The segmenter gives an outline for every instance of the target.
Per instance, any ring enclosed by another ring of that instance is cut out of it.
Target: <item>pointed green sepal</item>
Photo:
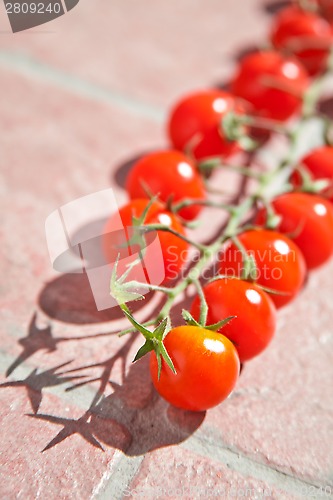
[[[160,323],[156,328],[153,333],[154,337],[158,339],[159,341],[163,341],[167,334],[171,329],[170,319],[168,317],[164,319],[160,322]]]
[[[144,326],[137,321],[136,320],[132,315],[131,313],[126,310],[122,310],[125,315],[136,329],[138,331],[147,339],[145,340],[152,340],[154,336],[154,334]]]
[[[135,286],[135,282],[131,281],[124,283],[124,281],[128,275],[131,270],[132,266],[120,277],[118,278],[117,272],[118,270],[119,254],[114,265],[112,272],[110,284],[110,293],[113,298],[120,304],[124,304],[131,301],[139,300],[143,300],[144,296],[137,292],[133,291],[133,287]],[[134,263],[136,266],[137,262]]]
[[[176,370],[172,361],[163,343],[164,342],[159,342],[158,344],[154,346],[154,350],[156,357],[157,361],[158,375],[158,380],[160,379],[162,367],[162,357],[163,359],[167,365],[174,374],[177,374]]]
[[[133,361],[133,363],[140,359],[141,358],[145,355],[153,350],[154,350],[154,345],[153,341],[148,339],[144,344],[138,351]]]
[[[212,331],[216,331],[221,329],[222,328],[228,323],[232,320],[238,316],[230,316],[214,324],[205,326],[205,328]]]
[[[182,313],[183,318],[188,325],[193,326],[201,327],[202,329],[202,325],[199,324],[193,317],[190,312],[184,309],[183,308]]]
[[[208,281],[208,283],[212,283],[219,280],[223,280],[240,279],[236,276],[234,276],[232,275],[228,276],[227,274],[218,274],[214,276]]]
[[[159,195],[154,195],[151,190],[147,183],[142,179],[140,179],[140,183],[145,193],[150,200],[154,198],[159,199]]]
[[[154,195],[156,196],[151,195],[150,199],[140,217],[138,217],[132,216],[132,220],[133,226],[140,226],[144,225],[146,218],[150,209],[153,204],[154,203],[158,200],[158,196]]]
[[[284,292],[273,289],[270,288],[259,284],[258,282],[257,285],[257,286],[265,292],[269,294],[276,295],[285,296],[289,296],[292,294],[289,292]]]
[[[161,357],[160,353],[155,350],[156,360],[157,358],[158,375],[158,380],[160,380],[160,377],[162,368],[162,364]]]
[[[168,366],[174,374],[177,374],[176,370],[172,361],[162,341],[159,347],[161,355]]]

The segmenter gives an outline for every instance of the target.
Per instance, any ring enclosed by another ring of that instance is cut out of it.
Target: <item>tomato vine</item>
[[[176,247],[186,252],[191,246],[197,251],[196,262],[177,260],[177,283],[145,283],[128,278],[131,270],[140,263],[140,258],[133,261],[125,273],[119,276],[118,259],[114,265],[110,290],[132,326],[120,332],[120,336],[136,331],[140,331],[145,341],[133,361],[153,352],[151,364],[152,376],[156,389],[171,403],[187,409],[206,409],[220,402],[230,393],[237,379],[238,357],[244,361],[260,353],[272,338],[275,325],[275,308],[285,304],[297,295],[305,280],[306,266],[312,268],[327,261],[333,253],[333,206],[321,197],[332,193],[333,168],[324,170],[328,177],[322,179],[320,166],[298,158],[304,128],[314,119],[320,120],[322,141],[330,151],[331,120],[317,111],[323,86],[332,69],[332,56],[327,48],[320,52],[320,69],[311,63],[311,79],[301,62],[309,62],[303,51],[299,61],[283,53],[285,46],[275,35],[271,38],[279,47],[280,52],[273,48],[245,57],[231,86],[236,95],[216,90],[190,94],[177,103],[170,115],[168,127],[170,138],[177,151],[156,152],[138,161],[128,176],[127,189],[132,200],[125,209],[132,214],[130,223],[138,230],[134,235],[141,259],[147,254],[145,237],[151,232],[169,235]],[[280,134],[288,141],[287,154],[275,168],[262,171],[250,165],[234,165],[227,160],[237,151],[259,152],[266,134]],[[209,178],[217,169],[230,170],[240,176],[252,179],[256,186],[236,205],[210,199],[208,195]],[[185,232],[186,226],[193,227],[203,206],[218,208],[227,214],[228,219],[224,228],[212,242],[205,244],[189,238]],[[164,303],[156,316],[141,324],[134,317],[128,304],[133,300],[142,300],[145,296],[139,292],[146,289],[164,294]],[[203,285],[201,277],[204,269],[220,255],[226,243],[240,253],[241,271],[230,277],[225,261],[215,277]],[[255,324],[257,314],[265,315],[261,326],[265,340],[260,339],[236,302],[243,292],[233,297],[234,307],[227,307],[221,289],[229,300],[235,286],[233,280],[244,284],[248,303],[245,308]],[[184,311],[177,325],[171,326],[170,312],[181,294],[192,285],[197,293],[194,311]],[[282,263],[276,266],[282,277],[267,280],[258,278],[257,274],[272,263],[258,257],[258,252],[273,250]],[[188,396],[183,394],[191,376],[197,385]],[[165,235],[162,247],[163,260],[167,261],[169,239]],[[299,16],[309,16],[300,6],[294,8],[294,24]],[[221,369],[221,385],[216,385],[212,378],[219,365]],[[318,41],[313,33],[307,39],[307,50]],[[178,221],[165,224],[161,213]],[[218,317],[219,308],[228,311],[228,318]],[[295,197],[295,191],[302,192],[303,199]],[[284,18],[282,13],[275,23],[281,23]],[[258,210],[264,217],[252,217]],[[215,393],[204,397],[204,390]],[[154,208],[154,220],[149,214]],[[133,244],[133,236],[126,244]],[[187,331],[181,325],[185,320]],[[184,230],[177,229],[178,222]],[[138,211],[140,202],[144,208]],[[206,366],[208,358],[212,366]],[[325,69],[321,66],[325,58]]]

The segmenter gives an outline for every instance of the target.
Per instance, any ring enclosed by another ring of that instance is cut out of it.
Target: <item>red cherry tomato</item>
[[[131,241],[133,234],[132,225],[133,227],[132,217],[140,218],[148,203],[146,199],[137,199],[130,202],[119,210],[119,214],[125,229],[124,231],[118,224],[118,215],[111,217],[104,228],[103,243],[103,249],[108,263],[114,263],[119,253],[120,255],[120,262],[131,254],[136,259],[140,249],[139,245],[134,245],[126,246],[126,243]],[[163,283],[173,279],[177,278],[181,270],[186,262],[188,250],[188,243],[175,235],[167,232],[157,231],[164,267],[165,276]],[[162,224],[167,226],[185,236],[185,230],[176,216],[165,210],[164,206],[161,203],[155,202],[151,205],[145,220],[145,224]],[[154,233],[148,233],[146,237],[148,239],[147,243],[146,254],[142,257],[146,260],[159,266],[158,259],[159,255],[154,246],[150,244]],[[149,234],[152,236],[149,240]],[[122,270],[125,271],[126,267]]]
[[[284,235],[274,231],[262,230],[250,230],[242,233],[237,237],[247,252],[253,257],[256,264],[256,274],[252,277],[259,284],[282,294],[270,294],[271,298],[277,307],[281,307],[294,299],[304,284],[306,273],[306,267],[304,258],[300,250],[296,244]],[[219,269],[219,273],[223,275],[241,277],[243,269],[243,256],[241,251],[232,242],[220,256]]]
[[[179,202],[186,198],[190,199],[205,200],[206,194],[203,182],[197,170],[195,165],[189,158],[179,151],[161,151],[143,157],[133,166],[128,176],[126,186],[129,195],[132,199],[149,197],[144,187],[145,185],[153,195],[158,195],[161,200],[165,202],[172,197],[173,202]],[[200,205],[192,205],[179,210],[179,215],[187,220],[192,220],[198,215],[202,208]]]
[[[180,326],[171,330],[165,338],[164,344],[174,364],[177,374],[174,374],[162,359],[162,367],[160,379],[158,380],[157,362],[155,353],[151,353],[150,364],[151,375],[155,387],[161,396],[174,406],[187,410],[198,411],[204,411],[219,404],[228,397],[237,382],[240,366],[238,355],[234,346],[227,338],[220,334],[200,327],[190,326]]]
[[[290,117],[299,110],[302,102],[301,98],[308,85],[308,76],[306,71],[300,63],[293,58],[283,56],[277,52],[273,51],[257,52],[248,55],[241,61],[240,66],[235,78],[231,84],[231,89],[233,93],[251,103],[255,109],[257,114],[272,119],[283,121]]]
[[[330,202],[318,196],[312,195],[305,193],[288,193],[276,198],[272,204],[276,213],[281,216],[281,221],[278,227],[278,231],[289,235],[301,250],[305,258],[308,269],[313,269],[325,263],[333,254],[333,208]],[[255,221],[260,224],[266,220],[265,209],[261,209],[258,213]]]
[[[289,53],[294,54],[304,65],[312,76],[325,69],[330,48],[333,40],[332,35],[332,29],[329,23],[315,13],[303,10],[295,6],[284,8],[275,19],[271,35],[271,39],[274,46],[278,49],[284,49]]]
[[[267,346],[271,340],[274,334],[276,326],[276,309],[270,297],[261,289],[255,284],[237,279],[221,279],[210,283],[204,287],[204,293],[208,306],[207,324],[214,324],[226,317],[231,316],[237,316],[224,326],[219,332],[232,341],[235,345],[241,362],[247,361],[261,353]],[[200,312],[200,299],[198,295],[192,304],[191,313],[196,320],[199,320]]]
[[[320,194],[329,199],[333,203],[333,146],[323,146],[314,150],[300,161],[300,164],[305,167],[306,171],[309,173],[313,180],[320,179],[326,179],[331,182],[327,189],[323,190]],[[300,173],[296,170],[291,177],[291,181],[296,188],[302,185],[302,179]]]
[[[207,90],[188,95],[179,101],[173,109],[169,118],[168,129],[168,134],[175,149],[184,150],[188,147],[192,147],[192,152],[197,159],[201,159],[214,156],[220,156],[227,157],[239,150],[239,146],[237,142],[227,140],[223,135],[221,128],[221,121],[223,117],[227,112],[232,111],[243,113],[244,109],[237,99],[229,93],[219,90]]]

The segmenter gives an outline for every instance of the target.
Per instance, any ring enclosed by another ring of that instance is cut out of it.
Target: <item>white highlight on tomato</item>
[[[255,304],[259,304],[261,301],[261,297],[259,293],[256,290],[252,289],[248,289],[245,294],[246,294],[247,299],[252,303]]]
[[[178,165],[178,171],[181,175],[183,177],[190,179],[193,177],[193,170],[189,164],[185,162],[180,162]]]
[[[223,343],[221,341],[212,339],[209,339],[205,338],[203,344],[204,342],[204,346],[209,350],[216,353],[221,353],[225,351],[225,347]]]
[[[298,77],[299,73],[298,67],[292,62],[287,62],[283,64],[282,68],[282,72],[286,77],[290,79],[294,79]]]
[[[325,216],[327,214],[327,210],[325,206],[321,203],[316,203],[314,207],[314,211],[315,211],[317,215],[321,216]]]
[[[171,226],[171,219],[169,215],[167,214],[163,213],[158,215],[158,219],[161,224],[169,226],[170,224]]]
[[[218,98],[214,100],[213,104],[213,108],[216,112],[221,113],[225,112],[227,110],[228,106],[228,105],[225,99],[219,98]]]
[[[274,247],[280,254],[284,255],[288,255],[290,250],[288,244],[285,242],[281,240],[276,240],[274,243]]]

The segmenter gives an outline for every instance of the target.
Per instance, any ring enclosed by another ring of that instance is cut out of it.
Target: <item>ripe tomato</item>
[[[331,202],[333,202],[333,146],[323,146],[316,149],[309,154],[300,161],[300,164],[306,168],[313,180],[320,179],[326,179],[331,181],[327,189],[321,192],[324,197],[328,197]],[[299,172],[295,171],[291,177],[291,181],[295,187],[301,186],[302,180]]]
[[[332,29],[328,21],[314,13],[300,9],[296,6],[292,6],[284,9],[279,13],[275,19],[271,35],[271,40],[274,46],[278,49],[284,49],[289,53],[293,54],[304,64],[311,76],[325,70],[330,48],[333,40],[332,35]]]
[[[205,200],[206,194],[203,182],[197,170],[195,165],[189,158],[179,151],[160,151],[143,157],[133,166],[127,179],[126,188],[131,199],[148,197],[144,188],[145,184],[154,195],[158,195],[161,200],[166,202],[171,196],[174,202],[179,202],[185,198],[201,200]],[[202,208],[200,205],[194,205],[183,208],[179,211],[179,215],[187,220],[192,220],[198,215]]]
[[[228,93],[221,90],[207,90],[188,95],[183,98],[174,107],[169,118],[168,127],[168,134],[175,149],[184,150],[189,146],[193,146],[192,151],[196,159],[201,159],[214,156],[220,156],[227,157],[239,150],[239,146],[237,141],[230,141],[225,138],[221,129],[221,121],[224,115],[230,111],[244,112],[244,108],[235,97]]]
[[[330,202],[318,196],[305,193],[287,193],[276,198],[272,204],[276,213],[281,216],[281,221],[278,227],[278,231],[289,235],[301,250],[305,258],[308,269],[313,269],[325,263],[333,254],[333,208]],[[265,222],[266,217],[264,208],[257,213],[256,222],[259,224]]]
[[[148,201],[145,199],[137,199],[130,202],[119,210],[119,214],[125,229],[124,231],[118,224],[118,215],[111,217],[105,226],[102,245],[108,263],[114,263],[119,253],[120,255],[120,261],[133,254],[135,259],[140,249],[139,245],[135,245],[126,246],[126,243],[130,241],[134,233],[132,229],[132,217],[140,217],[147,206]],[[157,231],[164,267],[165,276],[163,283],[176,278],[186,262],[188,251],[188,243],[175,235],[167,232]],[[144,224],[162,224],[167,226],[185,236],[185,231],[177,216],[166,211],[164,207],[161,203],[155,202],[151,205]],[[160,265],[159,258],[159,254],[154,246],[151,244],[154,237],[154,233],[147,233],[146,240],[147,244],[146,253],[143,257],[153,263],[158,267]],[[127,269],[125,266],[123,272]]]
[[[271,298],[277,307],[281,307],[294,299],[304,284],[306,273],[306,266],[304,258],[300,250],[296,244],[284,235],[274,231],[262,230],[250,230],[242,233],[238,236],[240,242],[248,253],[254,258],[256,265],[256,273],[253,279],[260,285],[281,293],[282,294],[270,294]],[[241,252],[233,242],[220,254],[219,273],[223,275],[240,277],[243,269],[243,256]]]
[[[308,85],[308,76],[306,71],[300,63],[293,58],[283,56],[275,51],[268,51],[266,52],[256,52],[248,55],[241,61],[240,66],[235,78],[231,84],[231,89],[233,93],[251,103],[255,109],[257,114],[272,119],[283,121],[287,119],[299,110],[302,102],[301,98]]]
[[[226,317],[231,316],[237,316],[218,331],[235,344],[241,362],[247,361],[261,353],[267,346],[271,340],[274,334],[276,326],[276,309],[270,297],[261,289],[255,284],[237,279],[221,279],[210,283],[204,287],[204,293],[208,306],[207,324],[214,324]],[[197,295],[191,307],[191,313],[196,320],[199,320],[200,312],[200,299]]]
[[[227,338],[220,334],[200,327],[192,326],[181,326],[172,329],[165,338],[164,344],[174,364],[177,374],[174,374],[162,359],[162,367],[160,379],[158,380],[157,362],[155,353],[151,353],[150,364],[151,376],[155,387],[161,396],[174,406],[187,410],[198,411],[204,411],[221,403],[232,391],[238,379],[240,366],[238,355],[234,346]]]

